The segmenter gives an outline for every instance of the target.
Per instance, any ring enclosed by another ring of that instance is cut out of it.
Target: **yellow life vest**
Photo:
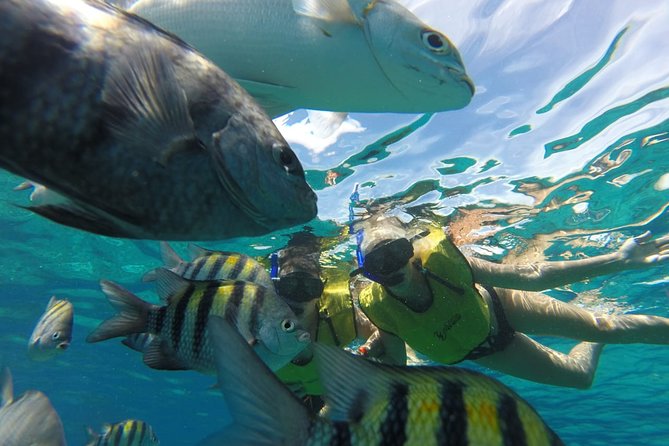
[[[324,270],[324,276],[327,280],[323,293],[318,302],[319,312],[319,318],[315,341],[328,345],[333,345],[341,347],[348,345],[357,337],[354,308],[348,285],[348,276],[336,277]],[[302,366],[290,363],[275,373],[280,380],[290,386],[300,385],[308,395],[321,395],[325,392],[320,382],[317,368],[313,360]]]
[[[445,364],[452,364],[462,361],[470,352],[487,338],[490,330],[490,314],[487,304],[475,288],[469,263],[458,249],[439,230],[431,232],[425,239],[419,240],[422,244],[427,243],[427,248],[418,250],[423,267],[433,274],[424,274],[433,293],[433,302],[425,312],[415,312],[391,295],[380,285],[376,283],[361,291],[359,299],[361,308],[373,324],[382,330],[396,335],[405,341],[410,347],[434,361]]]

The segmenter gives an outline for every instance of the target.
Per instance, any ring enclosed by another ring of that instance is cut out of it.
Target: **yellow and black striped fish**
[[[327,417],[314,417],[254,354],[226,321],[220,318],[211,318],[210,329],[220,386],[235,422],[224,430],[207,438],[202,445],[226,445],[233,438],[239,444],[255,444],[254,439],[261,438],[269,445],[401,445],[434,446],[440,445],[523,446],[562,445],[561,441],[529,404],[513,391],[498,381],[480,373],[456,367],[387,366],[354,356],[339,348],[314,344],[314,354],[325,389]]]
[[[95,433],[92,429],[88,428],[89,439],[85,446],[156,446],[160,444],[158,439],[151,426],[145,422],[140,420],[126,420],[113,424],[104,424],[100,434]]]
[[[237,252],[207,250],[192,244],[188,247],[193,259],[185,262],[166,242],[161,242],[161,255],[166,268],[186,279],[197,281],[224,280],[241,280],[255,283],[268,287],[273,286],[272,281],[264,266],[251,257]],[[142,280],[146,281],[154,281],[157,270],[153,270],[146,274]]]
[[[37,323],[31,335],[28,346],[28,354],[31,359],[41,361],[49,359],[66,350],[71,344],[74,312],[72,303],[64,299],[57,299],[53,295],[48,303],[45,311]]]
[[[207,334],[207,322],[210,315],[220,316],[235,324],[239,332],[268,366],[275,370],[287,364],[310,343],[309,334],[304,330],[288,305],[276,295],[274,289],[243,281],[213,281],[205,282],[189,281],[166,269],[159,269],[156,274],[158,295],[168,304],[163,306],[151,305],[113,282],[101,281],[102,290],[119,313],[103,323],[87,337],[87,342],[96,342],[110,338],[146,332],[156,336],[144,350],[144,362],[152,368],[169,370],[192,369],[205,373],[215,373],[212,351]]]

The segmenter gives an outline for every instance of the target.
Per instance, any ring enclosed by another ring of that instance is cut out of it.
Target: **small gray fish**
[[[208,324],[218,371],[218,382],[234,421],[222,431],[208,437],[201,445],[309,445],[313,446],[420,445],[511,445],[556,446],[563,444],[559,438],[525,400],[500,382],[476,371],[450,366],[403,367],[383,365],[352,355],[337,347],[314,344],[314,355],[325,390],[327,417],[314,417],[257,357],[224,319],[213,316]]]
[[[87,431],[89,439],[85,446],[158,446],[160,443],[155,433],[150,425],[143,421],[131,419],[112,424],[104,424],[100,434],[95,433],[92,429],[88,428]]]
[[[30,358],[34,360],[41,361],[47,360],[66,350],[71,344],[74,312],[72,303],[65,299],[59,300],[53,295],[48,303],[45,311],[37,323],[30,338],[28,346],[28,353]]]
[[[1,167],[28,180],[39,189],[38,202],[26,208],[59,223],[107,236],[167,240],[207,240],[259,235],[310,220],[316,216],[316,195],[306,182],[301,164],[263,109],[229,76],[182,41],[138,17],[99,0],[5,0],[0,3],[0,99]]]
[[[263,265],[251,257],[237,252],[207,250],[193,244],[189,244],[189,250],[194,259],[190,261],[185,261],[165,242],[161,242],[161,255],[164,263],[164,267],[186,279],[198,281],[223,280],[241,280],[255,283],[267,287],[274,286],[269,274]],[[154,281],[157,269],[149,272],[143,277],[143,281]]]
[[[149,345],[141,345],[141,338],[130,347],[144,352],[144,363],[155,369],[172,370],[192,369],[207,374],[215,374],[211,345],[207,335],[208,329],[207,322],[210,315],[222,316],[234,323],[241,334],[272,370],[277,370],[285,365],[310,344],[309,334],[304,330],[288,305],[276,295],[274,289],[243,281],[215,281],[203,282],[189,281],[166,269],[161,269],[156,273],[158,295],[167,303],[163,306],[151,305],[113,282],[102,281],[101,286],[109,301],[120,313],[104,322],[87,337],[88,343],[138,333],[148,333],[154,336]]]
[[[4,368],[0,377],[0,386],[2,394],[2,401],[0,405],[0,445],[5,446],[23,446],[27,445],[52,446],[66,446],[63,426],[60,418],[47,397],[42,392],[34,390],[28,390],[17,399],[13,399],[13,386],[11,374],[8,368]]]

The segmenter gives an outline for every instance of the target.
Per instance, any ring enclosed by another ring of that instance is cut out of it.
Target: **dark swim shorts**
[[[473,360],[504,350],[508,344],[512,341],[515,335],[515,331],[508,322],[501,303],[499,297],[493,287],[482,286],[488,292],[492,305],[492,311],[497,323],[497,329],[490,333],[486,339],[469,353],[464,359]]]

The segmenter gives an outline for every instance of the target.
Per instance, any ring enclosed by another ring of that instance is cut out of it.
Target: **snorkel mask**
[[[286,247],[270,255],[270,275],[274,282],[277,293],[283,298],[297,302],[306,302],[320,298],[325,285],[321,279],[320,254],[320,241],[312,233],[304,231],[292,235]]]

